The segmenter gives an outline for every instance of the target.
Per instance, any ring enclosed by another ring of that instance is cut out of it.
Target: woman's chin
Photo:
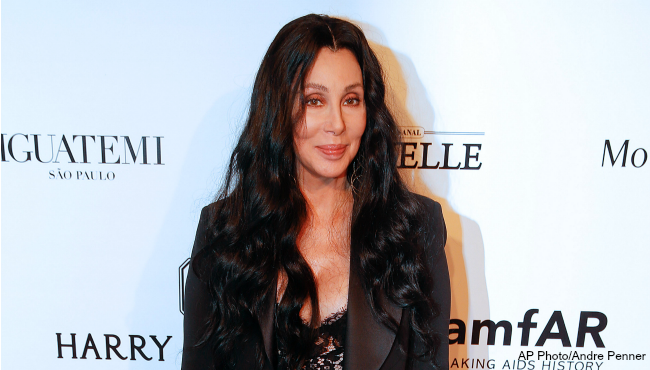
[[[324,184],[335,183],[339,180],[345,183],[347,175],[347,167],[341,168],[333,168],[321,169],[310,171],[306,170],[303,174],[303,183],[308,184],[315,184],[320,183]]]

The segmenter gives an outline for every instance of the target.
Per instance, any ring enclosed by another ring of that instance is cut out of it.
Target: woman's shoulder
[[[214,216],[222,201],[216,201],[218,202],[213,202],[203,207],[201,211],[195,237],[194,244],[192,251],[192,257],[204,247],[209,241],[210,237],[212,234],[210,231],[212,227]]]
[[[199,222],[209,222],[210,220],[214,215],[216,211],[223,202],[222,200],[218,200],[220,201],[215,201],[209,204],[204,206],[201,210],[199,220]]]
[[[210,203],[202,208],[199,219],[199,226],[202,227],[208,228],[212,225],[217,214],[224,210],[224,207],[227,207],[231,200],[230,196],[225,198],[218,199]]]
[[[443,217],[442,212],[442,208],[440,203],[426,196],[416,193],[411,192],[411,196],[415,199],[419,206],[420,211],[421,215],[419,216],[424,218],[428,221],[442,220]]]
[[[442,252],[446,243],[447,231],[442,211],[442,207],[440,203],[428,197],[415,193],[411,193],[411,194],[419,206],[419,211],[418,218],[424,228],[424,237],[425,241],[424,246],[427,252],[431,253],[435,256]]]

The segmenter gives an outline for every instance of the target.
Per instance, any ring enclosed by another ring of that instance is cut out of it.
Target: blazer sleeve
[[[446,254],[444,249],[446,242],[447,233],[440,203],[435,203],[434,214],[435,233],[433,239],[434,249],[436,252],[432,259],[432,266],[434,285],[434,298],[440,309],[440,313],[435,322],[435,331],[440,334],[440,347],[436,358],[436,362],[441,368],[448,369],[449,363],[449,326],[451,303],[451,293],[449,272],[447,262]]]
[[[209,316],[210,310],[210,294],[206,284],[199,280],[192,267],[192,263],[190,263],[188,274],[185,287],[184,316],[184,339],[181,370],[200,370],[213,369],[211,346],[209,343],[199,346],[197,344],[201,337]],[[210,214],[210,205],[202,210],[192,252],[192,261],[197,253],[207,244],[208,229]]]
[[[440,338],[440,346],[435,359],[435,364],[439,367],[433,367],[433,369],[448,369],[449,363],[449,343],[448,336],[451,302],[451,295],[450,280],[446,256],[444,248],[446,243],[447,232],[440,204],[426,197],[422,197],[427,214],[425,218],[428,224],[425,246],[425,253],[434,284],[432,296],[439,309],[439,315],[434,318],[433,328]],[[416,361],[414,368],[418,370],[432,369],[431,365]]]

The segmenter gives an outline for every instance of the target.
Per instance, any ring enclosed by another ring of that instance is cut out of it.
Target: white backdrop
[[[467,325],[464,343],[451,344],[451,368],[568,369],[646,369],[650,364],[648,269],[650,233],[648,223],[650,166],[645,159],[650,148],[650,5],[643,2],[347,2],[307,4],[300,1],[268,2],[213,2],[127,1],[93,2],[4,0],[2,6],[2,362],[4,369],[179,369],[182,332],[179,291],[183,263],[189,257],[199,212],[212,198],[243,118],[252,80],[267,46],[283,24],[311,11],[344,17],[360,24],[384,63],[392,93],[392,104],[405,129],[407,148],[404,164],[423,166],[423,146],[427,146],[427,165],[442,164],[447,149],[449,167],[477,167],[481,169],[404,169],[412,187],[442,203],[449,232],[447,251],[453,286],[452,317]],[[494,344],[488,345],[488,328],[481,330],[478,344],[472,344],[473,324],[487,319],[512,325],[511,345],[504,345],[505,329],[497,329]],[[598,332],[603,348],[587,332],[583,347],[577,347],[580,312],[595,312],[585,326],[607,325]],[[524,314],[536,308],[528,345],[522,345]],[[608,360],[610,350],[617,354],[646,354],[643,360]],[[561,360],[573,351],[579,355],[602,354],[604,359]],[[605,148],[609,139],[615,164]],[[456,332],[450,338],[463,342]]]

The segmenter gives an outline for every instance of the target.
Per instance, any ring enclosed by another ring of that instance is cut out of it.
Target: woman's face
[[[366,111],[362,75],[360,67],[354,55],[348,49],[341,49],[335,52],[323,47],[318,54],[313,66],[306,78],[304,88],[304,119],[296,125],[294,136],[294,145],[297,158],[297,175],[303,186],[319,186],[328,184],[345,185],[347,169],[357,153],[366,124]]]

